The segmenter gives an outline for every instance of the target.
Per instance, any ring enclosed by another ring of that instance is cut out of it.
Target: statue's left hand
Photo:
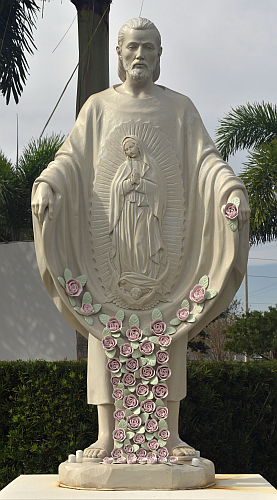
[[[38,219],[41,225],[43,224],[45,216],[46,209],[48,208],[48,216],[51,220],[53,216],[54,206],[54,197],[52,189],[47,183],[41,182],[38,186],[32,201],[32,210],[34,214]]]
[[[238,229],[240,233],[245,223],[249,220],[251,211],[250,210],[248,202],[244,193],[242,190],[237,190],[232,192],[228,199],[228,203],[229,202],[235,197],[239,197],[240,201],[238,219]]]

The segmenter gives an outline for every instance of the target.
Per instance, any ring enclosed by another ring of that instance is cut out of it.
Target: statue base
[[[70,463],[67,461],[60,464],[59,469],[59,486],[64,487],[78,489],[115,490],[167,490],[190,489],[206,488],[215,484],[215,475],[214,464],[210,461],[200,457],[200,462],[198,466],[193,466],[190,461],[170,466],[162,464],[147,464],[143,465],[139,464],[132,465],[128,464],[114,464],[108,465],[100,463],[85,461],[81,463]]]

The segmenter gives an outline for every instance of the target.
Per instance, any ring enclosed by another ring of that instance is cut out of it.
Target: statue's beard
[[[156,65],[154,66],[150,65],[144,61],[143,64],[146,66],[142,67],[137,67],[133,64],[137,64],[135,63],[131,64],[123,62],[123,65],[124,69],[129,75],[133,80],[140,81],[147,80],[153,73]]]

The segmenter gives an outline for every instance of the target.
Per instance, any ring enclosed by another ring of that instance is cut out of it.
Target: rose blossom
[[[156,399],[160,398],[162,399],[167,397],[168,393],[168,388],[166,384],[160,383],[152,387],[153,394]]]
[[[136,382],[136,379],[133,373],[125,373],[123,376],[122,380],[125,386],[134,386]]]
[[[153,353],[154,349],[154,343],[148,340],[144,340],[139,346],[140,352],[145,355],[149,355]]]
[[[165,441],[169,438],[170,434],[170,432],[166,429],[161,429],[158,433],[159,438],[160,438]]]
[[[115,459],[117,459],[121,457],[122,455],[122,449],[116,448],[114,448],[111,453],[111,457]]]
[[[151,439],[153,440],[148,441],[148,447],[150,451],[155,451],[159,448],[159,444],[157,440],[155,439]]]
[[[135,454],[136,453],[129,453],[127,456],[127,463],[130,464],[135,464],[137,462],[137,458]]]
[[[115,430],[114,430],[112,434],[113,435],[113,439],[120,442],[123,442],[126,438],[125,430],[123,428],[119,428]]]
[[[161,447],[163,448],[159,448],[158,451],[158,457],[167,458],[169,454],[168,449],[165,447]]]
[[[132,371],[130,372],[134,372],[139,369],[139,364],[138,359],[132,358],[130,358],[126,360],[126,366],[127,370]]]
[[[156,354],[156,359],[158,364],[162,364],[168,361],[169,359],[169,353],[168,355],[167,351],[163,351],[159,350]]]
[[[134,349],[131,345],[127,343],[120,346],[120,354],[125,357],[127,357],[133,353]]]
[[[136,397],[132,394],[129,394],[123,398],[123,406],[127,409],[128,409],[132,410],[138,406],[138,401]]]
[[[83,315],[89,315],[93,314],[94,311],[93,308],[92,304],[83,303],[80,309],[80,310]]]
[[[164,333],[166,329],[166,324],[162,321],[158,319],[156,319],[150,323],[150,331],[156,335],[158,335],[158,336]]]
[[[114,333],[119,331],[122,327],[122,321],[121,321],[114,317],[111,317],[108,321],[106,325],[106,326],[110,331]]]
[[[156,420],[154,419],[148,419],[145,424],[145,430],[150,433],[152,433],[158,430],[158,424]]]
[[[138,460],[140,460],[144,458],[145,458],[147,453],[145,449],[141,448],[139,448],[136,453]]]
[[[142,379],[149,380],[155,375],[155,371],[153,367],[149,365],[145,365],[140,368],[140,375]]]
[[[136,341],[141,340],[142,336],[142,330],[138,327],[134,325],[135,326],[130,327],[126,332],[126,335],[129,341]]]
[[[197,284],[190,292],[190,294],[189,296],[191,301],[197,303],[203,303],[205,300],[206,293],[206,289],[201,285]]]
[[[142,401],[140,407],[142,412],[145,412],[150,414],[154,412],[155,408],[155,404],[152,400],[148,399],[149,400]]]
[[[156,373],[159,379],[163,380],[167,380],[171,375],[171,371],[168,365],[161,365],[157,367]]]
[[[141,419],[139,416],[135,415],[131,415],[127,417],[126,421],[128,428],[130,428],[132,430],[137,430],[141,425]]]
[[[178,457],[174,456],[170,456],[168,459],[169,462],[173,464],[174,464],[178,463]]]
[[[113,417],[117,420],[119,421],[125,418],[125,411],[121,409],[116,409],[113,414]]]
[[[153,464],[157,462],[157,457],[155,453],[151,452],[150,451],[147,455],[147,463]]]
[[[159,342],[160,346],[165,347],[169,347],[170,343],[171,345],[172,339],[168,334],[166,334],[161,336],[160,336],[158,340],[159,340]]]
[[[109,360],[106,366],[108,370],[112,372],[112,373],[116,373],[117,372],[121,369],[122,365],[118,358],[113,358]]]
[[[65,288],[66,292],[69,296],[79,296],[83,290],[83,287],[80,281],[72,278],[66,282]]]
[[[116,388],[116,390],[115,388],[112,394],[112,397],[117,400],[119,400],[123,398],[123,390],[121,389]]]
[[[120,382],[120,377],[112,376],[110,380],[110,381],[113,386],[117,386]]]
[[[147,384],[139,383],[136,387],[136,394],[139,396],[147,396],[149,392],[149,388]]]
[[[141,434],[137,433],[133,438],[133,442],[136,444],[140,445],[144,443],[145,442],[145,438],[144,434]]]
[[[168,409],[169,408],[160,406],[156,408],[155,415],[158,419],[166,419],[168,416]]]
[[[133,453],[134,449],[133,451],[133,446],[131,444],[128,444],[124,445],[124,452],[128,454],[131,453]]]
[[[163,464],[167,462],[167,458],[163,457],[158,457],[158,462],[159,464]]]
[[[113,458],[108,457],[104,457],[103,459],[103,463],[105,464],[109,464],[113,463]]]
[[[116,460],[117,463],[121,463],[125,464],[127,461],[126,457],[122,456]]]
[[[113,350],[116,346],[117,345],[117,341],[114,337],[110,336],[106,336],[102,341],[102,345],[105,350],[109,351]]]
[[[183,309],[179,309],[176,314],[177,318],[178,318],[182,321],[184,321],[188,318],[189,314],[189,310],[186,308],[181,308]]]
[[[231,219],[235,219],[238,215],[238,207],[234,203],[228,202],[223,209],[223,214],[226,218]]]

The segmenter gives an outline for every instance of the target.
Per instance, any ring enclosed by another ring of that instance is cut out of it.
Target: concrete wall
[[[43,359],[47,360],[76,359],[76,338],[75,331],[66,321],[55,307],[43,284],[38,270],[33,242],[14,242],[6,244],[0,244],[0,360],[26,360]]]

